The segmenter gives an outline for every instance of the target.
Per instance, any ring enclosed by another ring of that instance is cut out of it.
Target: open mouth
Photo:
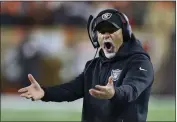
[[[109,53],[113,53],[114,51],[114,46],[112,42],[104,42],[104,49]]]

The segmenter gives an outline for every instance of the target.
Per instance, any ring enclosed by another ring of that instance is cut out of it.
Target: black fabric
[[[97,18],[96,17],[96,21],[95,25],[96,25],[94,29],[94,30],[98,30],[100,26],[102,26],[105,27],[103,26],[105,25],[100,23],[107,22],[113,25],[117,28],[122,28],[122,23],[120,18],[117,14],[113,13],[105,13],[103,14]],[[111,17],[108,19],[103,19],[105,14],[105,17],[107,15]]]
[[[154,77],[154,73],[152,65],[150,59],[149,55],[144,51],[139,41],[137,40],[132,40],[123,44],[117,53],[115,57],[111,59],[107,59],[101,49],[99,53],[99,57],[95,59],[87,62],[85,67],[88,67],[87,70],[82,73],[75,79],[70,82],[61,85],[50,87],[43,88],[45,92],[45,96],[41,99],[44,101],[52,101],[57,102],[68,101],[73,101],[80,98],[83,98],[82,122],[146,122],[147,115],[148,109],[148,103],[152,85]],[[95,88],[95,85],[107,85],[108,79],[112,74],[114,81],[115,93],[112,99],[97,99],[90,95],[89,89]],[[117,72],[116,75],[113,73]],[[93,62],[90,64],[91,61]]]

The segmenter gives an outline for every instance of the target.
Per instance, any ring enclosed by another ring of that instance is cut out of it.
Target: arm
[[[30,98],[33,100],[35,100],[50,101],[60,102],[65,101],[73,101],[82,97],[83,97],[84,93],[84,79],[85,69],[83,73],[82,73],[77,77],[73,80],[67,83],[60,85],[58,85],[50,87],[41,87],[37,81],[34,78],[31,74],[28,74],[28,77],[31,83],[32,84],[28,86],[20,89],[17,91],[19,92],[21,97]],[[87,62],[86,67],[87,65],[90,62]]]
[[[84,73],[83,71],[80,75],[73,80],[67,83],[51,87],[47,87],[47,88],[42,87],[45,93],[43,98],[40,100],[45,101],[53,101],[57,102],[68,101],[73,101],[82,97],[83,97],[84,93]],[[90,61],[87,62],[85,67],[87,67],[87,65],[88,65]]]
[[[81,74],[73,80],[70,82],[55,86],[51,87],[47,87],[47,88],[42,87],[44,91],[44,93],[45,93],[43,98],[40,100],[45,101],[47,101],[45,102],[50,101],[58,102],[67,101],[73,101],[82,97],[83,96],[84,88],[83,89],[84,83],[84,73]]]
[[[135,101],[140,95],[142,92],[146,90],[146,88],[150,87],[152,84],[154,76],[154,73],[153,68],[151,62],[147,59],[135,59],[131,64],[129,69],[125,77],[121,86],[115,88],[115,93],[113,97],[113,98],[110,99],[111,101],[116,102],[122,103],[131,102]]]

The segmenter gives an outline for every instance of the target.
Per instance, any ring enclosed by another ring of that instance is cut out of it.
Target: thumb
[[[113,85],[113,79],[111,75],[108,80],[107,86],[108,85]]]
[[[28,74],[28,79],[29,79],[31,83],[35,83],[36,85],[37,82],[31,74]]]

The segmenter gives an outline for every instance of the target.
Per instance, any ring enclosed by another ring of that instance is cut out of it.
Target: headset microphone
[[[100,46],[97,39],[97,35],[96,32],[93,31],[93,25],[95,24],[94,21],[95,23],[95,18],[91,15],[90,14],[87,25],[87,29],[89,37],[90,40],[94,48],[97,48],[94,58],[92,60],[85,69],[84,71],[84,75],[85,74],[87,70],[92,63],[96,57],[96,55],[98,51],[98,49]]]

